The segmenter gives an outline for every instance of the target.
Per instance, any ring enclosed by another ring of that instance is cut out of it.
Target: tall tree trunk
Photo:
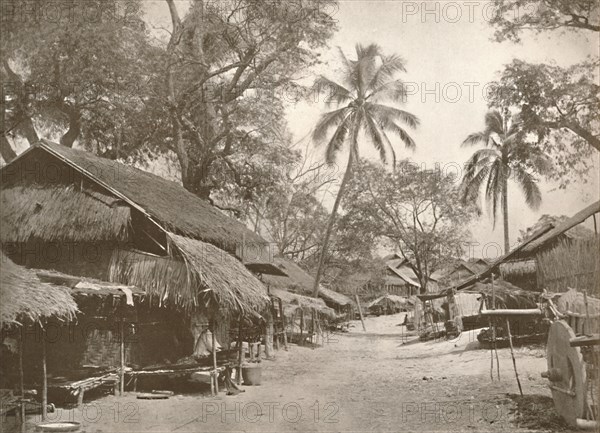
[[[323,242],[313,289],[313,296],[318,297],[320,281],[322,274],[325,257],[327,253],[327,250],[330,237],[332,231],[339,206],[347,184],[352,174],[352,169],[354,158],[354,145],[350,149],[347,167],[338,191],[330,217]]]
[[[72,148],[75,141],[79,136],[81,131],[81,119],[80,114],[76,108],[71,108],[69,114],[69,128],[65,134],[61,137],[60,142],[63,146]]]
[[[6,163],[7,163],[13,160],[17,155],[15,151],[13,149],[5,134],[0,137],[0,155],[5,162]]]
[[[508,253],[510,249],[509,233],[508,206],[508,198],[507,194],[508,186],[508,176],[503,180],[502,189],[502,209],[503,213],[504,235],[504,254]]]

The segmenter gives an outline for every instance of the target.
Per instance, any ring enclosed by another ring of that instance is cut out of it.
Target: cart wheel
[[[583,418],[586,404],[586,373],[585,364],[579,348],[570,346],[570,340],[576,336],[573,330],[566,322],[561,320],[553,323],[550,328],[547,345],[547,359],[550,384],[553,399],[557,413],[572,427],[576,427],[578,418]]]

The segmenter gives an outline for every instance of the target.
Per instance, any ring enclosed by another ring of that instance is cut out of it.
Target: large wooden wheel
[[[576,419],[584,417],[587,396],[586,387],[586,370],[582,355],[579,348],[570,346],[570,340],[576,336],[573,330],[566,322],[560,320],[553,323],[550,327],[546,351],[547,355],[548,371],[546,375],[551,382],[550,386],[556,411],[570,426],[577,426]]]

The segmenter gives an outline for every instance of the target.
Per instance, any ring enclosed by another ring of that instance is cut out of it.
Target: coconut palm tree
[[[374,43],[365,47],[361,45],[356,46],[356,60],[350,60],[340,51],[344,72],[339,83],[322,76],[315,81],[315,87],[317,91],[328,95],[326,103],[337,107],[332,111],[323,114],[315,127],[312,136],[315,143],[326,143],[325,160],[332,165],[342,149],[347,148],[349,154],[345,172],[336,197],[322,244],[314,287],[314,296],[318,296],[318,289],[331,233],[342,197],[351,174],[353,165],[359,158],[359,138],[365,137],[374,146],[383,162],[387,162],[390,157],[395,164],[396,156],[389,135],[399,138],[407,148],[414,149],[415,145],[413,140],[400,124],[405,124],[412,128],[416,128],[419,122],[416,116],[393,106],[403,102],[406,95],[405,87],[402,81],[394,78],[398,72],[405,72],[404,60],[396,55],[383,55],[380,48]]]
[[[505,108],[503,115],[497,110],[489,111],[485,117],[485,130],[471,134],[463,141],[462,146],[469,146],[482,144],[486,147],[475,151],[466,164],[465,171],[461,184],[462,192],[462,199],[464,203],[473,203],[479,200],[481,194],[485,189],[485,199],[491,207],[494,225],[495,226],[499,205],[502,210],[504,229],[504,247],[505,253],[510,250],[508,207],[508,187],[509,179],[517,183],[523,192],[527,206],[535,210],[540,207],[542,196],[533,173],[544,174],[549,168],[549,162],[541,152],[534,146],[524,142],[519,119],[515,116],[511,117]]]

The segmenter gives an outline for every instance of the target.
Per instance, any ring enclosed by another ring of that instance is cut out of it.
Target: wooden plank
[[[502,317],[504,316],[539,315],[543,314],[542,310],[538,309],[502,309],[492,310],[482,309],[480,313],[483,316],[498,316]]]

